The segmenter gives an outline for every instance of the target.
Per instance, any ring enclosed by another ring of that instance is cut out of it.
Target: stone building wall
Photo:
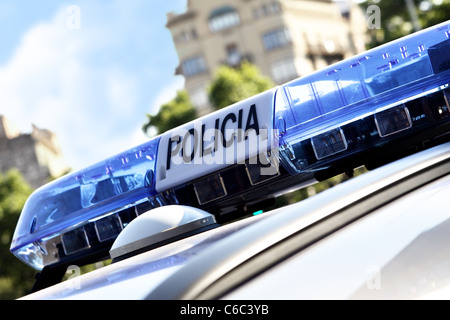
[[[0,172],[5,173],[11,169],[16,168],[21,172],[25,179],[33,188],[37,188],[47,183],[53,178],[57,177],[69,171],[68,167],[65,163],[56,135],[50,131],[33,126],[33,131],[29,134],[20,133],[4,116],[0,116]]]

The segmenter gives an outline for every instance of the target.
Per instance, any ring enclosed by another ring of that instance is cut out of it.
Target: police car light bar
[[[77,264],[81,258],[91,254],[94,259],[106,258],[114,240],[125,226],[139,215],[153,208],[171,204],[193,206],[214,214],[219,222],[228,215],[238,215],[261,209],[266,201],[285,191],[364,164],[376,164],[379,159],[392,159],[427,143],[448,133],[450,124],[450,22],[443,23],[368,51],[215,112],[162,134],[141,145],[80,171],[66,175],[36,190],[28,199],[21,214],[12,241],[11,250],[20,260],[37,269],[57,264]]]

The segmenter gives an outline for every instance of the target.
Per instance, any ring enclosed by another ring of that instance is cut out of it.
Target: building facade
[[[208,88],[215,75],[215,72],[220,65],[238,66],[244,59],[256,65],[264,75],[268,76],[277,84],[281,84],[341,60],[364,50],[366,24],[362,13],[358,7],[352,5],[340,6],[333,1],[317,0],[187,0],[187,11],[180,14],[168,13],[166,26],[171,32],[180,63],[175,73],[185,77],[185,87],[189,93],[192,101],[201,115],[210,111],[207,93]]]
[[[53,178],[59,177],[70,170],[65,161],[56,135],[48,130],[39,128],[33,125],[32,133],[28,134],[23,134],[4,116],[0,116],[0,172],[6,172],[11,169],[15,168],[19,170],[31,187],[37,188],[43,185]]]

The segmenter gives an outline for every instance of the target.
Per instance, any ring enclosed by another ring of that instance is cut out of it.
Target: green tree
[[[368,45],[369,49],[409,34],[416,30],[414,21],[416,16],[418,21],[418,27],[423,29],[445,21],[450,17],[450,0],[412,0],[412,11],[408,9],[407,0],[394,1],[388,0],[368,0],[360,4],[365,13],[368,7],[374,5],[379,7],[380,28],[374,28],[369,30],[369,34],[371,39]]]
[[[273,82],[268,78],[262,75],[256,66],[247,62],[243,62],[239,68],[234,68],[224,65],[220,66],[212,83],[209,89],[209,100],[212,106],[217,110],[235,103],[269,89],[274,86]]]
[[[12,254],[9,250],[12,238],[20,213],[25,202],[32,191],[31,187],[25,181],[19,171],[14,169],[4,174],[0,174],[0,299],[14,299],[28,293],[34,283],[36,271],[23,263]]]
[[[147,114],[147,121],[142,128],[145,133],[149,133],[150,129],[152,128],[156,129],[156,133],[160,134],[195,119],[198,116],[195,108],[190,101],[189,96],[186,90],[178,91],[176,97],[167,103],[161,106],[159,112],[155,115]]]
[[[216,76],[209,89],[209,100],[214,109],[220,109],[269,89],[274,86],[271,80],[261,74],[257,67],[245,61],[239,68],[235,68],[224,66],[219,67]],[[191,102],[187,90],[178,91],[175,98],[162,106],[156,115],[147,114],[147,121],[142,128],[145,133],[149,135],[151,127],[156,130],[156,134],[160,134],[195,119],[197,115],[196,109]]]

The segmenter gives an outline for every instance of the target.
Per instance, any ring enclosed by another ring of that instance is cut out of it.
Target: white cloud
[[[67,143],[69,136],[74,134],[74,128],[70,125],[83,123],[87,120],[82,114],[83,93],[86,83],[83,78],[89,78],[91,71],[81,62],[80,53],[90,44],[66,28],[64,23],[65,12],[60,10],[51,22],[38,24],[31,29],[23,36],[22,41],[9,63],[0,69],[0,113],[4,113],[16,123],[25,132],[29,131],[32,123],[51,130],[57,133],[64,149],[71,157],[71,145]],[[79,132],[78,137],[83,133]]]
[[[77,57],[77,51],[83,44],[73,38],[67,37],[67,29],[61,25],[61,13],[50,23],[41,23],[32,28],[23,36],[21,44],[8,64],[0,69],[0,100],[2,111],[19,123],[35,121],[42,125],[53,126],[56,122],[55,116],[61,116],[68,106],[69,99],[64,96],[74,90],[75,81],[73,77],[66,76],[80,73],[80,67]]]
[[[131,113],[136,112],[135,107],[137,106],[138,88],[137,78],[118,70],[112,70],[106,75],[105,80],[106,90],[105,94],[108,100],[108,104],[110,107],[112,113],[119,114],[126,108],[127,114]]]
[[[142,80],[156,75],[138,74],[135,69],[124,67],[117,61],[131,63],[134,57],[126,52],[128,47],[122,57],[117,50],[121,45],[119,37],[128,42],[133,31],[131,27],[121,28],[114,17],[95,22],[93,11],[102,9],[85,4],[81,9],[81,18],[80,30],[73,30],[67,27],[68,12],[66,7],[61,7],[52,20],[34,26],[24,34],[20,45],[6,65],[0,67],[0,114],[5,114],[25,132],[30,131],[32,123],[55,132],[59,137],[66,159],[74,169],[79,169],[143,142],[147,139],[140,131],[145,119],[145,113],[152,111],[175,96],[176,90],[182,86],[179,79],[173,80],[168,88],[160,93],[149,107],[149,89]],[[133,13],[120,12],[120,6],[116,5],[106,11],[110,15],[116,13],[122,22]],[[139,7],[128,7],[128,10],[140,10]],[[137,45],[142,46],[142,38]],[[96,15],[105,17],[101,13]],[[146,66],[143,70],[150,69]]]

